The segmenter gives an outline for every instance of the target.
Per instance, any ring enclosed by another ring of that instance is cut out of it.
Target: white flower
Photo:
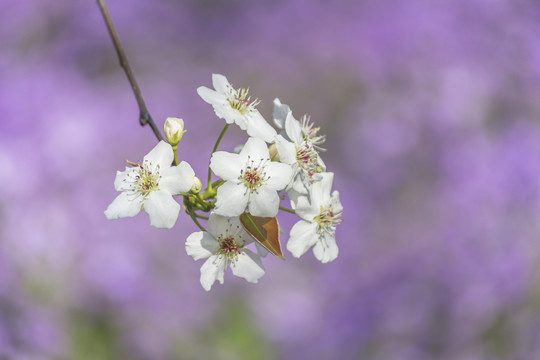
[[[236,90],[230,84],[225,76],[218,74],[213,74],[212,79],[215,90],[202,86],[196,90],[203,100],[212,105],[217,116],[223,119],[230,124],[234,122],[243,130],[247,130],[248,135],[259,138],[267,142],[272,142],[277,133],[267,122],[256,108],[259,102],[258,100],[251,100],[248,94],[248,90],[243,88]]]
[[[177,145],[180,141],[186,131],[184,128],[184,123],[183,119],[170,117],[166,119],[164,126],[164,132],[168,143],[172,145]]]
[[[183,161],[177,166],[170,167],[174,157],[172,146],[161,140],[143,159],[143,164],[132,167],[126,167],[125,171],[118,171],[114,183],[115,189],[122,192],[108,207],[105,214],[108,219],[116,219],[124,217],[132,217],[139,213],[142,208],[148,213],[151,225],[160,228],[171,228],[175,223],[180,210],[180,205],[173,199],[173,195],[189,191],[194,184],[194,172],[190,165]]]
[[[323,173],[321,181],[313,184],[311,198],[311,203],[306,196],[300,195],[293,197],[293,201],[296,214],[303,219],[293,226],[290,232],[290,237],[287,244],[287,248],[295,257],[299,257],[312,247],[314,255],[318,260],[324,263],[334,260],[338,254],[338,248],[335,239],[336,226],[340,224],[343,208],[340,202],[338,191],[334,191],[331,195],[331,190],[334,174],[332,173]]]
[[[285,123],[288,116],[292,117],[292,119],[298,122],[301,126],[301,130],[304,137],[319,151],[326,151],[320,145],[326,141],[326,135],[319,135],[320,128],[313,125],[310,121],[310,116],[306,115],[303,115],[300,122],[292,116],[292,112],[289,106],[285,104],[282,104],[277,97],[274,101],[274,106],[273,119],[276,126],[280,129],[285,129]],[[288,137],[285,131],[282,130],[280,134],[288,140],[293,140]]]
[[[285,188],[291,179],[292,171],[290,165],[271,161],[266,144],[260,139],[251,137],[246,143],[238,155],[222,151],[215,152],[212,156],[210,164],[212,171],[226,181],[223,185],[218,188],[216,206],[214,210],[217,214],[225,216],[239,216],[248,208],[251,215],[263,217],[273,217],[277,214],[280,200],[277,192]]]
[[[228,219],[211,212],[208,223],[209,232],[202,231],[193,233],[186,239],[186,252],[195,260],[208,258],[201,268],[201,275],[200,280],[201,284],[205,290],[209,291],[216,280],[223,284],[225,271],[230,266],[234,275],[243,278],[249,282],[256,283],[265,273],[260,257],[244,247],[248,244],[252,242],[252,240],[242,227],[238,217]]]
[[[309,194],[311,185],[315,182],[321,180],[321,173],[325,171],[326,167],[319,155],[319,154],[311,140],[305,133],[300,122],[293,117],[291,111],[288,111],[283,122],[283,129],[280,135],[276,137],[275,143],[279,156],[280,162],[291,165],[293,169],[293,180],[286,190],[293,190],[302,194]],[[276,113],[275,110],[275,115],[283,116],[283,111]],[[287,109],[286,105],[281,105],[280,110]]]

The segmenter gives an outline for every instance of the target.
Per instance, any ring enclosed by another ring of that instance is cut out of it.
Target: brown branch
[[[131,69],[126,56],[122,48],[106,6],[104,0],[96,0],[103,16],[118,56],[120,64],[128,78],[137,101],[140,113],[139,121],[141,126],[148,124],[151,128],[158,140],[163,140],[163,137],[160,132],[147,109],[140,90]]]

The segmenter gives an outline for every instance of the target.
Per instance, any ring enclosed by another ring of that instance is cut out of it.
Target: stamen
[[[248,95],[249,89],[242,88],[235,90],[231,88],[230,91],[230,95],[228,99],[229,103],[231,107],[239,112],[243,115],[245,115],[252,110],[261,102],[257,99],[252,101],[250,96]]]
[[[301,146],[297,147],[296,153],[297,163],[298,167],[302,170],[305,175],[307,175],[307,181],[311,184],[314,180],[313,178],[314,174],[319,173],[324,171],[323,167],[319,163],[318,152],[314,148],[310,142],[305,141]]]
[[[326,151],[326,149],[318,146],[326,141],[326,135],[319,135],[318,133],[320,129],[319,127],[314,127],[313,123],[310,122],[310,116],[304,115],[301,120],[302,126],[303,131],[305,139],[309,141],[317,150],[322,151]]]
[[[128,164],[138,168],[138,170],[132,172],[123,180],[132,192],[136,198],[140,196],[145,197],[149,195],[153,191],[159,190],[159,182],[161,178],[160,173],[160,168],[159,164],[154,167],[151,162],[145,161],[143,165],[142,165],[128,161]]]
[[[336,203],[336,199],[333,198],[327,206],[321,206],[320,211],[318,215],[314,217],[314,220],[317,224],[317,233],[324,232],[334,237],[336,228],[342,221],[341,217],[343,212],[336,213],[333,208]]]
[[[140,164],[126,160],[127,164],[132,166],[135,167],[139,167],[143,168],[142,167]]]
[[[266,182],[269,178],[266,173],[265,169],[267,162],[270,160],[268,159],[261,158],[257,164],[248,156],[248,158],[245,169],[241,170],[241,174],[238,179],[246,186],[246,191],[253,192],[257,192],[257,189]]]
[[[240,228],[239,226],[233,227],[228,219],[228,227],[225,231],[217,240],[220,247],[217,254],[224,257],[229,261],[234,263],[242,252],[242,250],[245,245],[245,241],[241,241]]]

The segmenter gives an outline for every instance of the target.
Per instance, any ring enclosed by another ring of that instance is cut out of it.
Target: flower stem
[[[190,217],[191,217],[194,222],[201,230],[206,232],[207,231],[198,221],[196,216],[198,216],[191,211],[188,213]]]
[[[218,187],[222,185],[222,184],[226,182],[225,180],[221,179],[218,180],[212,183],[212,187]]]
[[[176,145],[174,146],[172,146],[173,151],[174,155],[174,163],[177,167],[179,164],[179,163],[177,155],[177,150],[178,146]]]
[[[212,154],[216,152],[217,148],[230,124],[226,124],[222,130],[218,138],[212,151]],[[211,169],[209,165],[208,172],[208,184],[207,188],[210,189],[212,189],[211,177]]]
[[[283,211],[290,212],[288,213],[296,214],[294,210],[290,209],[280,206],[279,209]]]
[[[163,137],[160,132],[147,109],[139,87],[132,72],[126,56],[121,46],[118,36],[114,27],[105,3],[104,0],[97,0],[98,5],[103,16],[109,33],[117,53],[119,59],[120,65],[123,69],[130,83],[140,111],[139,120],[140,125],[143,126],[148,124],[151,128],[158,141],[163,140]]]
[[[193,199],[200,204],[204,208],[203,211],[208,211],[210,210],[206,210],[210,205],[202,199],[198,196],[200,195],[193,195]]]
[[[194,213],[194,215],[195,217],[200,219],[207,220],[210,218],[208,217],[207,217]]]

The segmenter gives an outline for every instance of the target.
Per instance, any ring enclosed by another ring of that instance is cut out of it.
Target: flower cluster
[[[167,143],[161,141],[143,160],[142,164],[127,162],[131,166],[116,175],[115,189],[122,192],[108,207],[104,214],[110,219],[135,216],[142,208],[148,213],[151,225],[160,228],[172,228],[176,221],[181,207],[172,197],[182,194],[184,209],[201,231],[192,233],[186,240],[186,252],[195,260],[207,258],[201,269],[200,283],[208,291],[216,280],[223,284],[225,270],[230,266],[234,275],[256,283],[265,273],[261,258],[269,252],[282,258],[277,217],[280,210],[294,213],[301,219],[291,228],[286,248],[297,259],[311,249],[316,259],[324,263],[334,260],[338,255],[335,233],[343,211],[338,192],[332,189],[334,174],[326,171],[326,166],[320,156],[325,138],[306,116],[297,121],[289,106],[281,103],[279,99],[274,100],[273,121],[278,131],[270,125],[256,108],[260,100],[251,100],[248,89],[234,89],[225,76],[214,73],[212,77],[214,89],[201,86],[196,90],[202,99],[211,105],[219,118],[225,120],[226,124],[217,141],[210,162],[207,186],[205,190],[188,163],[177,160],[176,149],[185,131],[183,119],[168,118],[164,127]],[[250,136],[238,152],[216,151],[225,131],[233,122]],[[280,206],[285,193],[288,197],[291,209]],[[207,220],[208,231],[200,224],[199,219]],[[256,253],[246,247],[255,243]],[[212,183],[212,172],[220,178]],[[202,216],[201,211],[211,214]]]

